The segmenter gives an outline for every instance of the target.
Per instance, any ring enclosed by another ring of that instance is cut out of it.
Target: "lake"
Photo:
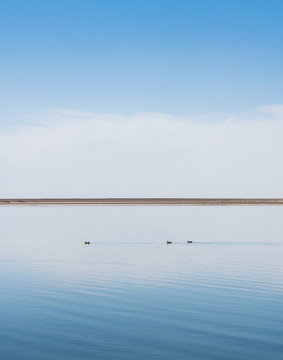
[[[235,359],[278,360],[283,358],[283,207],[256,207],[42,207],[0,208],[1,239],[0,244],[0,282],[1,286],[0,309],[0,358],[4,360],[17,359],[124,359]],[[193,244],[187,244],[187,240],[192,240]],[[169,246],[165,241],[173,241]]]

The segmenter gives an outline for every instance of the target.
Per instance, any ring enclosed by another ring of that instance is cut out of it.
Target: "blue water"
[[[280,221],[283,213],[280,208],[107,208],[1,208],[0,273],[1,294],[0,301],[0,359],[226,359],[283,359],[283,234]],[[188,239],[193,240],[193,244],[185,244]],[[84,240],[90,241],[91,245],[84,245]],[[166,245],[167,240],[173,241],[172,245]]]

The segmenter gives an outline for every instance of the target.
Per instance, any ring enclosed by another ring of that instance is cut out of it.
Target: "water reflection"
[[[281,359],[283,348],[283,296],[282,233],[277,213],[279,209],[244,209],[242,214],[240,209],[192,209],[134,209],[89,208],[15,209],[4,212],[1,208],[0,281],[1,285],[0,311],[1,321],[0,331],[1,343],[0,354],[2,359],[133,359],[189,359]],[[193,244],[186,244],[188,238],[193,239]],[[245,229],[244,237],[238,237]],[[230,226],[230,235],[226,237]],[[172,241],[169,247],[166,241]]]

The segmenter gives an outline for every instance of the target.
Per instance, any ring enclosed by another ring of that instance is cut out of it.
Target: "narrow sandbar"
[[[13,199],[0,199],[0,206],[87,206],[85,205],[94,206],[226,206],[265,205],[283,205],[283,198],[33,198],[15,198]]]

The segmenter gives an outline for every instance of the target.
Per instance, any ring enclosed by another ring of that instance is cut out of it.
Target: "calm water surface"
[[[283,212],[280,208],[147,208],[1,208],[0,275],[1,292],[0,303],[0,359],[168,359],[262,359],[275,360],[283,359],[283,232],[281,228]],[[188,239],[193,240],[193,244],[185,244]],[[166,245],[166,240],[171,240],[173,245]],[[91,245],[84,245],[84,240],[90,241]]]

